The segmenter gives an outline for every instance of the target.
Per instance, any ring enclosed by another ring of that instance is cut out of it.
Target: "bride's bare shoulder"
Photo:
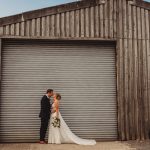
[[[57,99],[55,102],[55,105],[59,106],[59,101]]]

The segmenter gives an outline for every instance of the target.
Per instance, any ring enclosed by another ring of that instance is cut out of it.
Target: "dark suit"
[[[50,117],[51,108],[50,99],[45,95],[44,95],[41,100],[41,110],[39,116],[41,119],[40,135],[40,141],[44,141],[46,132],[48,125]]]

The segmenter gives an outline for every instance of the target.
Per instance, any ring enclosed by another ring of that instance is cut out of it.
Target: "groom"
[[[48,89],[46,95],[43,96],[41,100],[41,110],[39,116],[41,119],[40,135],[40,144],[45,144],[46,142],[45,143],[45,138],[46,130],[47,130],[50,117],[51,108],[50,97],[53,96],[53,91],[52,89]]]

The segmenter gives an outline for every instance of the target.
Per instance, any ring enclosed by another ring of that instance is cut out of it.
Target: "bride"
[[[54,144],[69,143],[74,143],[82,145],[95,145],[96,143],[96,141],[94,140],[89,140],[80,138],[73,133],[72,132],[69,128],[67,124],[66,124],[59,111],[59,102],[61,99],[61,95],[59,94],[54,94],[54,103],[52,105],[52,112],[50,120],[49,130],[48,137],[48,143]]]

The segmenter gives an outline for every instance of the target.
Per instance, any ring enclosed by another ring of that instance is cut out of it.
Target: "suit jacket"
[[[41,110],[39,116],[41,118],[50,119],[50,115],[51,109],[50,99],[45,95],[44,95],[41,100]]]

